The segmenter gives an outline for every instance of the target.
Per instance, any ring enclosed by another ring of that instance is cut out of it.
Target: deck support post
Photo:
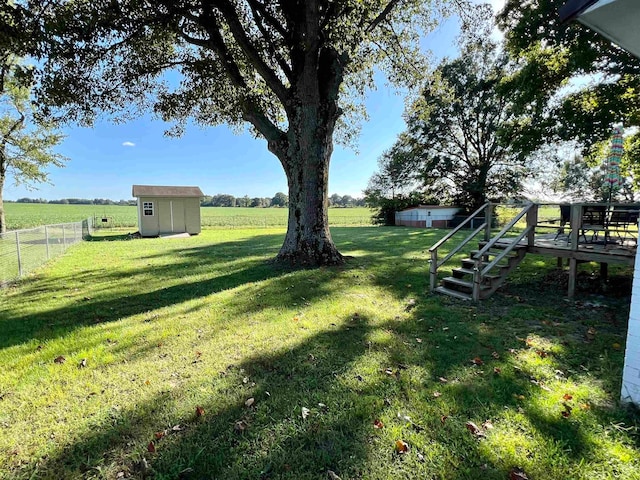
[[[561,270],[562,270],[564,266],[564,262],[562,257],[557,257],[557,268]]]
[[[605,284],[607,282],[608,278],[608,263],[601,262],[600,265],[600,280],[601,284]]]
[[[574,258],[569,258],[569,271],[568,290],[567,294],[568,298],[573,298],[575,294],[576,283],[577,271],[577,260]]]

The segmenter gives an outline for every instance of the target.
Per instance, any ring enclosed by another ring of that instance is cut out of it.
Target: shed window
[[[143,202],[143,215],[146,216],[153,216],[154,214],[154,206],[153,202]]]

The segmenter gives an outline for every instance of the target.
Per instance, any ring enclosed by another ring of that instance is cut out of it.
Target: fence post
[[[19,231],[15,232],[16,241],[17,253],[18,269],[19,277],[23,276],[22,275],[22,265],[20,248]]]
[[[66,248],[66,239],[65,230],[65,226],[66,225],[62,224],[62,228],[63,242],[63,250],[67,249]]]
[[[46,253],[46,257],[48,261],[50,259],[49,240],[48,227],[46,224],[44,228],[45,229],[45,233]]]

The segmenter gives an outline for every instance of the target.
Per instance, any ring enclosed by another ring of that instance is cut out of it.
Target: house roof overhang
[[[558,10],[561,22],[567,22],[575,19],[607,38],[613,43],[625,49],[635,56],[640,58],[640,19],[640,2],[636,0],[569,0]]]

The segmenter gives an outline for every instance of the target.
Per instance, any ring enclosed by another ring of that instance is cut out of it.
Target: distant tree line
[[[250,207],[254,208],[287,207],[289,203],[288,196],[282,192],[278,192],[272,197],[250,197],[246,195],[243,197],[238,197],[228,194],[205,195],[201,200],[201,206],[224,207]],[[52,204],[95,205],[136,205],[136,200],[122,200],[116,201],[108,199],[97,199],[65,198],[57,200],[48,200],[40,198],[33,198],[23,197],[14,202],[6,201],[10,203],[29,203]],[[334,193],[329,199],[329,206],[345,208],[366,206],[364,198],[355,198],[349,195],[342,196]]]

